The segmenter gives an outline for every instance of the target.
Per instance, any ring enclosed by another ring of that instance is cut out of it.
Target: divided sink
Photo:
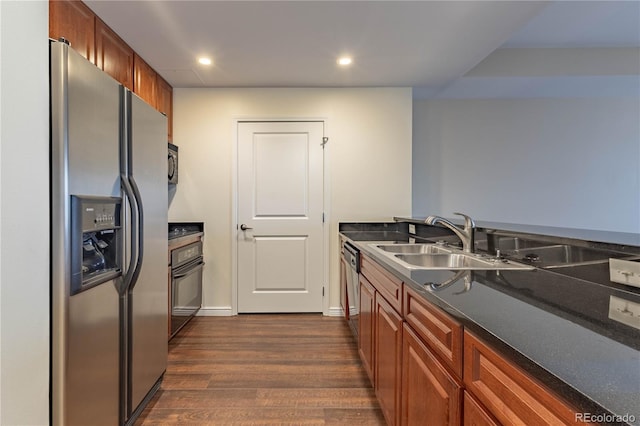
[[[414,256],[416,255],[396,255],[398,259],[407,263],[418,267],[434,269],[434,268],[451,269],[495,269],[496,262],[485,261],[463,254],[431,254]]]
[[[382,244],[378,243],[368,245],[391,262],[396,266],[410,275],[416,271],[439,270],[526,270],[535,269],[531,266],[508,260],[498,259],[484,255],[464,252],[454,247],[420,243],[410,244]]]
[[[451,250],[445,248],[434,244],[422,244],[419,243],[415,244],[387,244],[377,245],[377,248],[387,252],[402,254],[428,254],[451,253]]]

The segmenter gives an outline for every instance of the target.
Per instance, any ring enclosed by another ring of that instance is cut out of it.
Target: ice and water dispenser
[[[121,223],[122,199],[114,197],[72,196],[71,213],[71,295],[81,292],[122,275],[122,248],[123,240]]]

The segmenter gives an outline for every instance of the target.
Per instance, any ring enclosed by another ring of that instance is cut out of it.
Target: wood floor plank
[[[264,315],[260,314],[229,317],[195,317],[169,344],[169,364],[161,388],[137,421],[137,425],[385,425],[384,419],[369,380],[360,362],[355,342],[344,319],[305,314]]]

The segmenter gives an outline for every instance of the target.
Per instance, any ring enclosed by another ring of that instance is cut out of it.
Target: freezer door
[[[140,191],[143,214],[143,260],[139,276],[133,289],[130,302],[130,326],[131,334],[130,345],[131,353],[129,365],[130,375],[130,412],[135,411],[154,385],[164,373],[167,364],[168,350],[167,328],[168,320],[168,285],[166,273],[166,262],[168,246],[167,226],[168,194],[166,179],[167,170],[166,153],[167,139],[166,130],[167,126],[166,118],[135,95],[127,94],[131,96],[130,145],[129,150],[131,167],[129,171]]]
[[[51,380],[51,416],[53,425],[117,424],[119,417],[119,300],[116,286],[118,279],[105,282],[87,291],[70,296],[71,270],[71,195],[89,195],[105,197],[119,197],[120,85],[63,43],[54,42],[50,44],[51,136]]]

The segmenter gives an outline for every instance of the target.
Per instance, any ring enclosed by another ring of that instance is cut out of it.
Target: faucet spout
[[[475,224],[472,218],[467,215],[455,211],[454,214],[464,217],[465,221],[463,229],[461,229],[448,220],[438,216],[429,216],[425,221],[426,224],[431,225],[441,225],[451,230],[459,237],[462,242],[463,247],[463,251],[470,253],[474,252],[475,236]]]

